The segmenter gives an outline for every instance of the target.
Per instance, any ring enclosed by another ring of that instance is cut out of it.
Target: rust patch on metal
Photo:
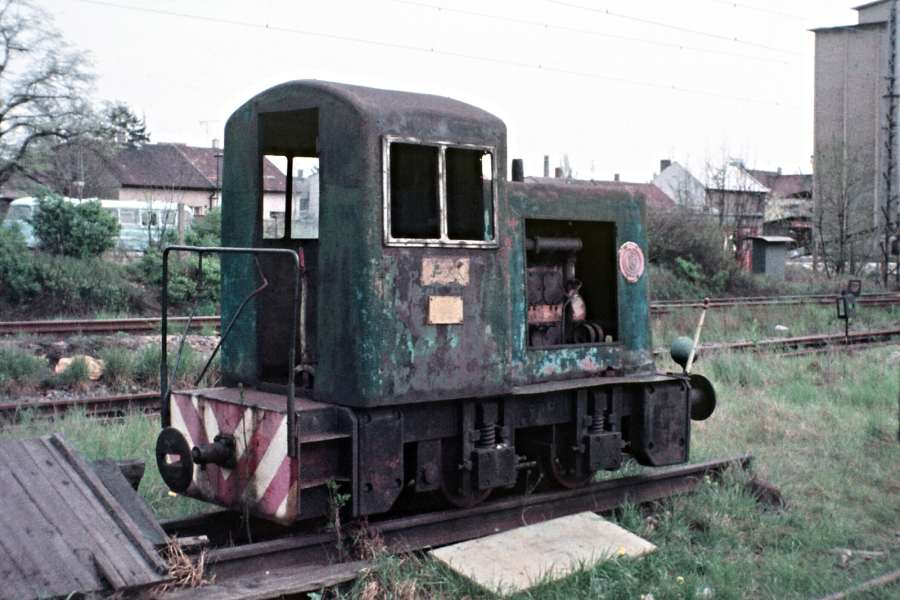
[[[454,285],[467,286],[469,283],[469,258],[452,258],[424,257],[422,260],[421,283],[424,286],[435,285]]]
[[[462,297],[456,296],[430,296],[428,307],[428,324],[432,325],[451,324],[461,324],[463,321],[463,301]]]

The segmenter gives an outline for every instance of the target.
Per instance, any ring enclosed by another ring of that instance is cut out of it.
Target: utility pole
[[[900,0],[894,0],[891,7],[889,22],[889,50],[886,100],[888,104],[886,117],[885,164],[883,176],[885,181],[885,196],[882,209],[883,225],[882,255],[883,259],[882,271],[883,285],[887,287],[891,254],[892,238],[895,233],[894,227],[897,182],[895,180],[896,176],[898,156],[897,147],[897,107],[898,93],[897,89],[898,69],[898,23],[898,7]],[[895,271],[896,281],[900,282],[900,265]]]

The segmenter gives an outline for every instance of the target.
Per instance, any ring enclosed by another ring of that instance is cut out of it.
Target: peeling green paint
[[[259,113],[317,108],[321,191],[315,316],[317,332],[316,399],[359,406],[502,394],[519,385],[553,379],[599,374],[610,367],[632,373],[653,371],[646,274],[633,285],[618,276],[619,338],[616,343],[530,351],[526,346],[524,219],[615,222],[617,246],[633,240],[647,253],[643,202],[630,196],[571,189],[561,185],[507,184],[501,167],[496,201],[498,248],[463,249],[386,247],[383,242],[381,141],[384,134],[495,145],[497,165],[506,165],[506,130],[500,120],[479,111],[477,119],[462,111],[451,114],[390,112],[388,107],[364,105],[320,82],[292,82],[262,93],[232,115],[226,128],[223,198],[223,244],[248,247],[269,242],[256,239],[259,223]],[[257,376],[257,305],[251,303],[223,348],[223,369],[228,383],[254,381]],[[223,258],[223,319],[227,322],[239,303],[255,287],[253,260],[242,257]],[[466,258],[469,262],[469,283],[422,284],[421,275],[423,258]],[[458,296],[463,303],[463,323],[451,325],[428,325],[429,296]]]

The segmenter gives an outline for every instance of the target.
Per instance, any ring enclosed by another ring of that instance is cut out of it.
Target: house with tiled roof
[[[766,204],[764,230],[765,235],[779,235],[793,237],[799,246],[810,248],[812,227],[813,205],[813,176],[808,174],[783,174],[780,169],[773,171],[751,169],[747,172],[770,190]]]
[[[624,182],[617,179],[613,181],[585,180],[566,178],[532,177],[526,177],[525,181],[534,183],[553,182],[579,186],[586,186],[598,192],[621,193],[636,197],[641,197],[645,200],[648,211],[670,210],[676,206],[670,198],[652,183],[646,183]]]
[[[215,147],[199,147],[173,143],[160,143],[121,148],[108,163],[108,168],[113,184],[105,196],[125,200],[137,200],[182,203],[192,208],[196,214],[203,214],[220,202],[222,172],[222,150]],[[285,174],[267,158],[264,162],[264,200],[277,203],[285,194]]]

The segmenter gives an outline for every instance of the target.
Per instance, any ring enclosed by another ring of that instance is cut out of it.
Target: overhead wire
[[[733,0],[707,0],[710,2],[727,6],[738,9],[741,9],[780,16],[792,19],[803,21],[809,20],[809,17],[774,9],[754,5],[741,2],[737,2]]]
[[[790,55],[805,56],[802,53],[740,38],[691,28],[619,12],[608,9],[582,5],[564,0],[544,0],[555,5],[601,14],[615,18],[650,25],[681,32],[759,48]]]
[[[725,94],[718,92],[650,81],[626,78],[595,72],[575,70],[538,63],[530,63],[509,59],[479,55],[394,42],[357,37],[341,34],[321,32],[275,25],[180,12],[172,10],[120,4],[105,0],[72,0],[80,3],[148,14],[182,18],[231,26],[286,33],[317,38],[433,55],[444,56],[544,72],[575,76],[670,91],[714,97],[722,99],[775,106],[781,108],[799,109],[799,106],[781,102],[775,100]]]
[[[772,57],[757,56],[678,43],[624,35],[577,27],[505,15],[490,14],[477,11],[422,2],[415,0],[389,0],[397,4],[407,5],[425,9],[431,9],[441,13],[452,13],[486,19],[534,27],[546,31],[557,31],[612,39],[678,49],[684,51],[688,51],[784,64],[789,64],[789,61]]]

